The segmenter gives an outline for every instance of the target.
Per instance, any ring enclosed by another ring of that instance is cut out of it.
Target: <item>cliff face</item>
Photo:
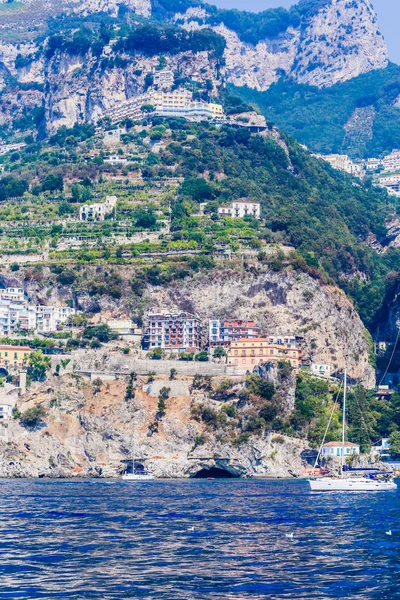
[[[139,381],[134,400],[125,401],[126,381],[108,381],[95,388],[89,380],[77,376],[65,375],[35,387],[19,399],[18,408],[22,412],[34,406],[42,406],[46,413],[42,423],[32,428],[24,428],[16,421],[0,424],[0,477],[82,477],[93,476],[118,477],[131,461],[133,442],[138,449],[136,455],[137,459],[146,459],[145,463],[156,477],[190,477],[204,469],[219,467],[234,476],[290,476],[290,471],[300,474],[303,470],[300,453],[307,445],[303,441],[273,434],[252,437],[238,446],[234,446],[222,430],[211,431],[191,416],[192,408],[199,400],[198,394],[172,395],[167,401],[166,415],[159,421],[157,433],[150,430],[157,413],[157,390],[151,390],[152,386],[170,385],[167,379],[143,386],[144,381]],[[187,389],[192,380],[183,379],[173,382]],[[218,412],[220,403],[209,401],[211,407]],[[200,444],[195,440],[202,436]]]
[[[225,82],[265,91],[283,75],[297,82],[311,84],[320,87],[331,86],[372,70],[384,68],[388,63],[387,48],[379,29],[373,8],[369,0],[333,0],[298,25],[254,45],[245,42],[222,22],[212,25],[206,8],[191,8],[185,13],[175,15],[172,21],[188,29],[211,27],[226,39],[225,64],[217,73],[215,61],[207,52],[181,54],[173,57],[166,55],[166,67],[182,77],[204,82],[213,81],[215,93],[218,85]],[[18,40],[0,44],[0,60],[6,69],[3,86],[10,75],[25,86],[19,90],[14,84],[3,92],[3,121],[11,120],[17,110],[33,109],[32,97],[25,84],[44,86],[41,92],[36,92],[35,103],[45,105],[48,128],[51,133],[61,125],[71,126],[77,121],[96,122],[107,108],[116,103],[143,92],[145,75],[153,70],[158,63],[158,56],[151,59],[140,55],[123,57],[125,66],[118,66],[109,58],[115,58],[113,47],[107,46],[99,59],[89,53],[83,57],[72,57],[62,53],[49,60],[45,55],[45,44],[34,39],[39,25],[36,21],[38,12],[43,11],[42,26],[46,16],[56,16],[60,13],[85,16],[102,11],[114,17],[121,6],[131,10],[140,18],[151,17],[151,0],[87,0],[56,3],[52,0],[35,3],[26,2],[26,10],[3,18],[5,30],[18,31]],[[15,68],[15,60],[18,55],[30,58],[23,67]]]
[[[246,273],[240,273],[221,270],[213,273],[212,278],[199,275],[186,284],[185,281],[166,287],[153,289],[149,297],[147,306],[148,310],[185,310],[198,314],[203,317],[253,319],[268,335],[279,335],[292,334],[303,336],[305,340],[304,357],[316,363],[331,364],[333,371],[340,371],[347,365],[350,377],[364,383],[368,387],[373,387],[375,383],[374,371],[369,362],[370,338],[356,311],[343,292],[336,288],[321,285],[307,275],[292,272],[276,273],[252,270]]]
[[[256,45],[244,43],[234,31],[228,29],[223,23],[213,28],[226,39],[227,47],[225,52],[226,66],[226,81],[238,86],[246,86],[262,91],[266,90],[283,75],[288,77],[299,83],[314,85],[318,87],[329,87],[375,69],[380,69],[388,66],[388,53],[385,41],[379,29],[375,12],[370,0],[332,0],[298,28],[290,27],[276,37],[261,41]],[[206,17],[206,12],[190,8],[185,15],[180,14],[175,17],[184,21],[186,27],[190,29],[198,27],[198,20]]]

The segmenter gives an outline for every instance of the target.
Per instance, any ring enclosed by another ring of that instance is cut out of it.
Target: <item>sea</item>
[[[164,480],[144,482],[128,482],[109,480],[21,480],[0,480],[0,598],[21,599],[112,599],[135,598],[178,600],[241,599],[365,599],[400,599],[400,492],[311,494],[305,480]]]

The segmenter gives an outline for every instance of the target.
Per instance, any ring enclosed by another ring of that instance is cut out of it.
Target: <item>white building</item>
[[[35,330],[36,326],[36,312],[35,307],[29,306],[26,304],[20,304],[2,300],[0,302],[0,334],[4,336],[9,336],[20,331],[25,331]]]
[[[12,419],[12,412],[13,408],[12,405],[6,404],[0,404],[0,421],[8,421]]]
[[[158,313],[160,314],[149,314],[147,318],[147,325],[143,341],[143,345],[144,349],[151,349],[160,348],[172,351],[180,352],[189,351],[198,351],[201,346],[201,338],[202,324],[200,318],[194,315],[188,313],[170,314]]]
[[[311,366],[311,371],[312,375],[328,378],[330,377],[331,373],[331,366],[327,364],[322,364],[312,363]]]
[[[395,171],[399,169],[400,169],[400,151],[396,150],[395,150],[390,153],[390,154],[383,158],[382,163],[381,163],[383,167],[384,171],[391,172]]]
[[[24,290],[21,288],[14,287],[10,287],[5,289],[0,289],[0,301],[11,301],[17,303],[22,303],[26,302],[25,297]]]
[[[380,159],[374,158],[370,158],[365,161],[365,167],[368,172],[372,172],[377,170],[378,169],[382,166],[382,162]]]
[[[261,217],[261,207],[260,203],[255,202],[249,199],[240,199],[242,200],[233,201],[229,206],[225,207],[221,207],[217,210],[220,217],[228,216],[234,218],[242,218],[246,216],[252,216],[258,219],[262,218]]]
[[[71,316],[75,315],[76,311],[72,308],[63,306],[62,307],[48,306],[36,306],[36,328],[38,333],[52,333],[61,329]]]
[[[80,221],[104,221],[106,215],[111,214],[116,206],[117,202],[117,196],[107,196],[105,202],[103,203],[89,205],[85,205],[80,208]]]
[[[322,445],[322,456],[325,458],[334,458],[342,456],[342,442],[330,442]],[[360,446],[356,444],[349,442],[345,442],[344,449],[344,456],[360,455]]]
[[[380,177],[378,181],[379,185],[387,190],[389,194],[399,196],[400,194],[400,174],[394,174],[384,177]]]
[[[153,84],[157,89],[162,90],[170,90],[174,83],[175,78],[173,72],[169,70],[163,70],[159,71],[154,71],[154,79]]]
[[[214,119],[219,119],[224,118],[224,111],[222,105],[214,103],[209,103],[201,101],[193,101],[193,94],[189,91],[183,88],[179,88],[173,91],[168,91],[164,89],[153,89],[146,93],[129,99],[119,103],[106,111],[105,116],[108,116],[112,122],[118,122],[128,118],[135,120],[140,120],[146,117],[146,112],[141,109],[146,106],[149,107],[150,114],[165,117],[179,117],[191,120]]]
[[[388,438],[382,438],[379,443],[376,444],[372,446],[371,450],[371,454],[375,454],[379,455],[380,458],[385,457],[390,457],[390,443]]]
[[[128,160],[122,156],[117,155],[113,155],[104,159],[104,163],[114,165],[112,164],[119,165],[124,165],[128,164]]]

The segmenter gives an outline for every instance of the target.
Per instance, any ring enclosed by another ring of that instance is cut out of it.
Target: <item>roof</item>
[[[323,447],[340,447],[342,446],[342,442],[341,441],[337,442],[333,441],[323,445]],[[349,442],[345,442],[345,447],[360,447],[358,446],[360,445]]]
[[[31,351],[33,350],[29,347],[25,346],[18,346],[4,345],[0,345],[0,351],[5,350],[24,351]]]

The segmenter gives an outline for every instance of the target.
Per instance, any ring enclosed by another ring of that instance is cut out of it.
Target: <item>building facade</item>
[[[342,442],[330,442],[322,445],[322,456],[325,458],[333,458],[342,456]],[[345,442],[344,449],[344,456],[360,455],[360,446],[356,444],[349,442]]]
[[[322,364],[312,363],[310,368],[312,375],[318,376],[320,377],[329,378],[331,375],[331,366],[327,364]]]
[[[199,350],[201,346],[202,323],[199,317],[186,313],[181,313],[177,314],[149,314],[147,318],[147,324],[143,341],[143,349],[151,349],[160,348],[171,351],[182,352],[195,352]]]
[[[7,301],[17,303],[22,303],[26,302],[24,290],[21,288],[10,287],[5,289],[0,289],[0,301]]]
[[[232,319],[220,320],[215,319],[210,321],[209,326],[209,347],[212,348],[219,347],[229,348],[232,342],[242,339],[254,339],[260,337],[260,328],[256,327],[254,321]]]
[[[258,338],[254,339],[242,339],[238,341],[232,342],[228,354],[228,365],[235,367],[242,372],[253,371],[255,367],[263,363],[283,361],[290,363],[290,364],[296,374],[301,366],[301,347],[291,346],[271,342],[269,338]]]
[[[75,309],[63,306],[62,307],[48,306],[36,306],[36,328],[37,332],[42,334],[55,332],[63,328],[63,326],[68,320],[72,316],[76,314]]]
[[[22,368],[28,366],[30,356],[32,352],[31,348],[27,347],[19,346],[14,346],[0,345],[0,367],[1,367],[7,370],[14,370]]]
[[[258,219],[261,219],[261,207],[260,203],[255,202],[245,199],[232,202],[229,206],[225,207],[219,207],[218,212],[219,216],[223,217],[242,218],[246,216],[252,216]]]
[[[89,205],[85,205],[80,208],[80,221],[104,221],[106,215],[111,214],[116,206],[117,202],[117,196],[107,196],[104,203],[93,204]]]

